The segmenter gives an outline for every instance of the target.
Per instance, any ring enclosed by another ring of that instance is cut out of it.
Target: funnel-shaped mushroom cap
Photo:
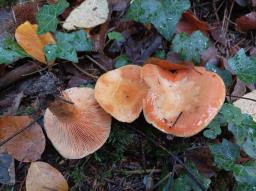
[[[50,165],[44,162],[33,162],[31,164],[27,174],[26,181],[26,191],[44,191],[48,190],[57,191],[68,191],[68,186],[67,182],[61,173]]]
[[[142,100],[146,95],[147,91],[147,87],[141,78],[141,67],[134,65],[127,65],[122,67],[108,72],[102,75],[97,81],[95,88],[95,97],[98,102],[105,111],[109,113],[115,118],[120,121],[125,122],[131,122],[138,118],[142,110]]]
[[[109,136],[110,131],[111,127],[111,116],[104,111],[99,105],[96,101],[94,97],[94,90],[90,88],[71,88],[64,91],[63,94],[64,99],[69,100],[75,104],[68,103],[61,100],[53,102],[45,112],[44,121],[45,129],[48,137],[51,141],[54,146],[63,157],[70,159],[77,159],[82,158],[94,152],[100,148],[105,142]]]
[[[145,81],[150,88],[146,98],[143,103],[143,109],[144,115],[147,121],[160,130],[166,133],[182,137],[188,137],[196,134],[206,127],[218,112],[224,102],[225,96],[225,86],[223,81],[217,74],[207,71],[202,67],[196,67],[193,69],[189,69],[179,70],[174,73],[165,70],[155,65],[148,64],[142,67],[142,75]]]

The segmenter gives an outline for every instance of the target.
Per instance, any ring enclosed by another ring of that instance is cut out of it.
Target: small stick
[[[237,96],[235,96],[227,94],[226,96],[229,97],[237,98],[242,99],[248,100],[256,102],[256,99],[249,98]]]
[[[171,127],[171,128],[175,126],[181,116],[183,112],[180,112],[176,119]]]
[[[31,123],[24,127],[20,129],[5,139],[0,142],[0,147],[2,146],[15,137],[24,131],[29,128],[35,123],[43,117],[43,115],[40,116],[31,122]]]
[[[72,65],[81,72],[90,77],[94,79],[98,79],[98,76],[96,76],[87,72],[81,68],[76,64],[75,65],[72,61],[71,63]]]
[[[90,60],[100,68],[104,71],[107,72],[108,70],[97,61],[91,57],[87,55],[86,54],[86,58],[88,58]]]
[[[65,99],[59,96],[56,96],[56,98],[66,103],[71,104],[75,104],[73,102]]]

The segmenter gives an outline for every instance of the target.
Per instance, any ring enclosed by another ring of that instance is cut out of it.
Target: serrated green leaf
[[[122,34],[118,32],[112,31],[113,32],[109,32],[108,35],[107,33],[109,40],[124,41],[124,38]]]
[[[224,103],[222,107],[220,112],[223,116],[225,120],[229,123],[237,125],[240,125],[244,119],[243,115],[242,114],[240,109],[236,107],[231,104]]]
[[[215,165],[220,168],[227,170],[231,170],[233,168],[235,160],[239,157],[240,153],[240,150],[238,146],[230,142],[225,139],[223,139],[222,143],[218,144],[209,144],[209,148],[213,156]]]
[[[49,5],[44,5],[38,12],[36,18],[38,25],[38,34],[42,34],[48,32],[55,32],[58,24],[58,20],[57,17],[64,12],[64,11],[69,5],[69,3],[65,0],[57,0],[59,1],[55,4]]]
[[[176,179],[175,180],[171,190],[176,191],[192,191],[190,190],[197,191],[201,191],[201,189],[191,177],[184,171],[183,171],[180,176]],[[211,180],[201,175],[198,171],[196,167],[192,162],[189,162],[186,164],[188,168],[202,185],[207,189],[209,186],[211,182]]]
[[[176,26],[183,12],[190,8],[190,1],[188,0],[176,1],[178,0],[132,0],[130,6],[128,10],[127,17],[141,23],[147,24],[151,23],[155,26],[159,33],[163,35],[167,40],[171,40],[173,35],[174,34],[176,30]]]
[[[221,134],[221,127],[220,129],[221,122],[219,117],[216,117],[208,126],[207,128],[203,133],[204,136],[210,139],[214,139],[219,135]]]
[[[84,30],[80,30],[75,32],[69,33],[58,32],[56,35],[56,39],[57,43],[56,44],[48,45],[44,48],[44,52],[46,56],[48,62],[54,62],[55,59],[58,58],[64,59],[72,62],[77,63],[78,61],[77,53],[76,52],[84,51],[88,51],[92,50],[92,41],[87,38],[87,34]]]
[[[239,164],[235,165],[233,169],[233,173],[235,177],[235,178],[238,182],[247,184],[256,186],[256,161],[252,161],[254,162],[249,162],[245,164],[241,165]]]
[[[254,57],[248,57],[245,53],[244,49],[240,49],[236,54],[235,56],[229,59],[228,58],[228,63],[231,68],[237,75],[240,80],[247,84],[255,83],[256,81],[256,58]]]
[[[121,55],[117,57],[115,63],[115,68],[119,68],[128,64],[129,64],[129,60],[128,56],[124,55]]]
[[[3,47],[0,47],[0,64],[9,64],[14,62],[21,58],[28,57],[28,56],[23,50],[14,40],[10,39],[5,39],[5,41],[3,43]]]
[[[155,52],[153,56],[161,59],[166,59],[166,54],[164,50],[159,50]]]
[[[203,35],[203,33],[199,31],[196,31],[192,33],[190,37],[187,33],[180,33],[175,36],[172,42],[171,47],[172,51],[173,51],[179,54],[182,59],[186,61],[193,61],[198,64],[199,62],[200,64],[200,59],[203,52],[207,49],[209,45],[208,44],[209,39]]]
[[[228,89],[232,84],[232,74],[227,70],[221,69],[214,65],[215,64],[206,63],[205,68],[210,71],[217,73],[223,80],[225,84],[225,85]]]

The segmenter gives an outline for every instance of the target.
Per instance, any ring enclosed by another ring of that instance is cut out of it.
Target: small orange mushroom
[[[125,122],[131,122],[138,118],[142,110],[142,101],[145,96],[147,92],[147,87],[141,78],[141,67],[136,65],[127,65],[108,72],[102,75],[97,81],[95,88],[95,97],[98,102],[105,111],[109,113],[115,118],[120,121]]]
[[[217,114],[223,103],[225,98],[225,86],[223,80],[215,73],[207,71],[202,67],[196,67],[193,69],[188,69],[178,70],[175,72],[170,72],[161,68],[156,65],[148,64],[143,66],[142,72],[142,76],[146,83],[150,88],[146,97],[143,103],[143,110],[146,120],[161,131],[166,133],[181,137],[188,137],[196,134],[206,127],[215,116]]]
[[[63,98],[72,102],[74,104],[68,103],[60,99],[50,104],[44,115],[44,123],[46,132],[48,137],[51,141],[53,145],[62,156],[69,159],[77,159],[82,158],[94,152],[100,148],[106,141],[109,136],[111,127],[111,116],[104,111],[99,105],[96,101],[94,97],[94,90],[90,88],[70,88],[63,91]]]
[[[47,33],[42,35],[38,35],[37,32],[37,25],[33,25],[29,22],[28,21],[24,23],[17,27],[15,34],[15,37],[18,43],[30,56],[34,58],[40,62],[45,64],[47,63],[45,57],[43,50],[45,45],[50,44],[55,44],[55,41],[51,33]]]
[[[183,62],[183,61],[179,63],[174,63],[170,61],[161,59],[160,58],[152,57],[148,59],[145,62],[145,64],[152,64],[160,66],[160,67],[165,69],[168,70],[176,70],[185,69],[189,69],[194,67],[193,63],[189,62]]]
[[[27,174],[26,181],[26,191],[47,191],[45,190],[52,191],[68,191],[68,186],[67,182],[61,173],[56,169],[47,163],[43,162],[32,162],[30,166]]]

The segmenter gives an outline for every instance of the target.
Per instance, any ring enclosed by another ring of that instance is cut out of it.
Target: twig
[[[219,24],[220,20],[216,6],[216,0],[213,0],[212,5],[213,5],[213,9],[217,20]]]
[[[94,79],[98,79],[98,76],[96,76],[87,72],[78,66],[78,65],[71,62],[72,65],[81,72],[90,77]]]
[[[174,127],[178,121],[181,116],[183,112],[180,112],[179,114],[170,128]]]
[[[156,146],[160,148],[167,153],[183,167],[188,173],[191,178],[192,178],[202,191],[206,191],[206,189],[201,183],[193,174],[183,162],[174,154],[168,150],[163,146],[159,143],[153,139],[149,137],[144,133],[138,129],[128,124],[123,125],[126,126],[132,129],[144,137],[149,141],[152,143]]]
[[[125,170],[126,171],[119,170],[113,171],[115,172],[129,175],[140,174],[155,173],[160,173],[161,171],[161,169],[147,169],[143,170],[145,169],[141,169],[139,170],[133,170],[129,171]]]
[[[15,137],[24,131],[29,128],[35,123],[40,120],[43,116],[42,114],[41,116],[40,116],[31,122],[31,123],[24,127],[20,129],[5,139],[0,142],[0,147],[2,146]]]
[[[97,61],[88,55],[86,55],[86,59],[87,58],[90,60],[96,65],[104,71],[107,72],[108,70]]]
[[[56,98],[66,103],[71,104],[75,104],[73,102],[65,99],[59,96],[55,96]]]
[[[232,98],[230,97],[236,98],[248,100],[256,102],[256,99],[249,98],[237,96],[235,96],[227,94],[226,96]]]

